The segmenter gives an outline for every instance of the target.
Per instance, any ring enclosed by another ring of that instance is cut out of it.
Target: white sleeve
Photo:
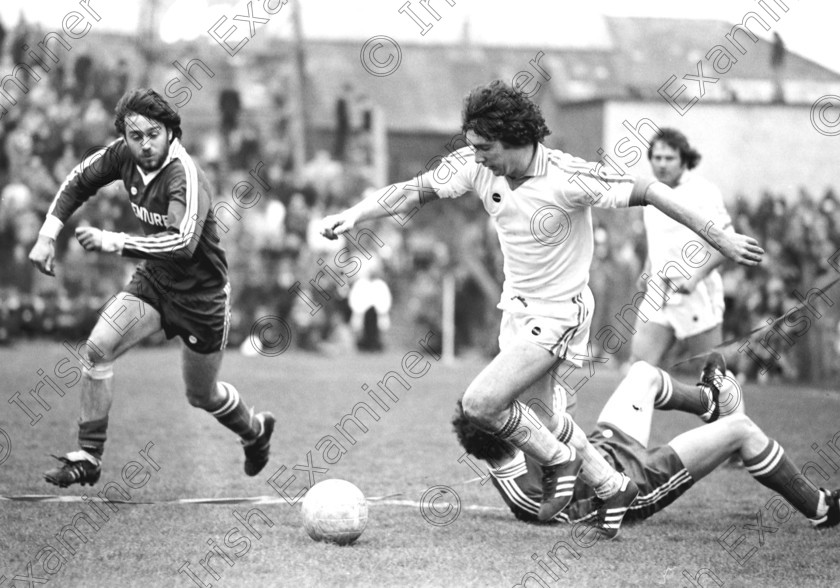
[[[473,148],[466,146],[443,157],[439,156],[430,161],[427,167],[431,168],[436,160],[440,160],[439,164],[420,176],[420,180],[424,189],[432,189],[441,198],[457,198],[473,189],[475,175],[477,171],[478,165],[475,161]]]
[[[565,153],[560,158],[559,165],[568,175],[568,184],[563,187],[568,199],[576,206],[595,206],[601,208],[621,208],[645,204],[644,197],[648,187],[656,180],[639,178],[625,173],[616,173],[606,168],[602,162],[589,162]]]

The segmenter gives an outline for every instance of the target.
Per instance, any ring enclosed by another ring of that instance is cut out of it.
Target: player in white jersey
[[[722,342],[724,296],[722,280],[717,268],[726,258],[709,248],[698,249],[686,258],[685,249],[696,249],[697,237],[693,232],[654,208],[645,207],[644,214],[648,250],[643,279],[656,283],[646,288],[647,301],[640,303],[635,327],[637,331],[633,339],[631,361],[643,361],[659,367],[666,353],[678,340],[683,348],[680,352],[693,357]],[[655,176],[660,181],[674,189],[675,197],[713,222],[721,230],[731,230],[732,221],[724,206],[722,194],[716,186],[692,172],[700,160],[700,155],[689,143],[685,135],[675,129],[663,128],[651,140],[648,156]]]
[[[579,365],[588,355],[588,338],[594,300],[586,283],[594,248],[590,206],[614,208],[650,203],[700,233],[708,221],[671,197],[671,189],[659,182],[639,180],[545,147],[541,142],[549,132],[538,106],[503,82],[495,81],[470,93],[464,104],[461,139],[465,146],[442,159],[439,166],[409,182],[398,183],[375,192],[351,208],[323,219],[321,233],[331,239],[352,230],[357,224],[390,215],[401,224],[428,202],[475,192],[494,221],[504,256],[505,283],[499,307],[503,310],[499,353],[473,381],[462,398],[465,413],[476,425],[514,444],[543,467],[540,520],[549,520],[570,502],[576,475],[594,489],[606,510],[631,503],[638,491],[636,484],[610,467],[572,421],[556,413],[546,428],[529,406],[537,398],[549,407],[554,395],[549,372],[562,360]],[[708,236],[724,254],[746,265],[759,264],[763,251],[753,239],[712,228]]]

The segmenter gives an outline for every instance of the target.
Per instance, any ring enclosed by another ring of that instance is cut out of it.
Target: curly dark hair
[[[498,140],[507,146],[519,147],[539,143],[551,132],[546,125],[539,106],[521,92],[516,90],[501,80],[496,80],[487,85],[475,88],[465,99],[462,115],[462,132],[472,131],[491,141]]]
[[[458,400],[455,414],[451,422],[459,442],[466,452],[481,460],[488,461],[491,465],[501,461],[515,452],[516,448],[511,444],[481,429],[466,417],[461,400]]]
[[[180,116],[159,93],[154,90],[145,88],[137,88],[128,91],[121,97],[115,109],[115,128],[120,136],[124,136],[126,127],[125,118],[130,114],[139,114],[162,124],[173,132],[173,139],[180,139],[182,135]]]
[[[680,155],[681,163],[685,164],[688,170],[694,169],[701,160],[701,156],[699,152],[690,145],[686,136],[681,132],[672,128],[662,128],[650,141],[650,146],[648,150],[648,159],[652,159],[652,154],[653,148],[656,142],[661,142],[678,151]]]

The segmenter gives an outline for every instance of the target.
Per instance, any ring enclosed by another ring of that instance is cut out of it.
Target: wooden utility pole
[[[306,80],[305,53],[300,10],[300,0],[293,0],[290,4],[292,15],[293,55],[291,101],[293,106],[290,124],[290,132],[292,143],[292,156],[295,173],[300,175],[307,160],[307,135]]]

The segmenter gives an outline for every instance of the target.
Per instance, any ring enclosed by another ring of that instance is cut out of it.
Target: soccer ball
[[[313,540],[334,543],[340,545],[348,545],[354,542],[362,533],[366,527],[368,512],[366,499],[361,490],[351,483],[340,479],[330,479],[319,482],[309,489],[302,501],[302,513],[305,530]]]

